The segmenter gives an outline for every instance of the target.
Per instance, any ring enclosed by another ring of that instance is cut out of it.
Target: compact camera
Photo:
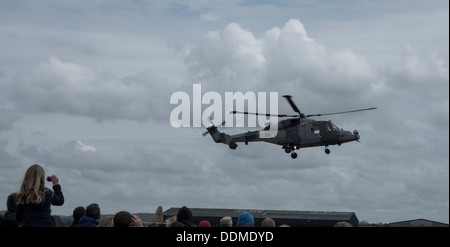
[[[46,180],[49,182],[52,182],[53,178],[52,180],[52,176],[47,176]]]

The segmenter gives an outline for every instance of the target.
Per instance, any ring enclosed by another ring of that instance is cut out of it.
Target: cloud
[[[218,91],[274,91],[298,95],[302,102],[319,103],[323,105],[332,105],[336,95],[340,95],[340,100],[344,106],[349,106],[367,99],[366,94],[370,85],[376,83],[379,79],[374,68],[364,56],[356,54],[350,48],[329,53],[326,48],[308,35],[303,24],[297,19],[291,19],[281,28],[275,27],[265,32],[262,37],[257,37],[250,31],[235,23],[228,24],[222,31],[211,31],[204,35],[198,42],[185,47],[182,51],[185,52],[184,60],[188,69],[188,74],[193,81],[207,84],[209,88]]]
[[[252,75],[258,77],[257,72],[264,68],[265,64],[265,58],[262,52],[263,46],[262,42],[256,39],[250,31],[243,29],[238,23],[230,23],[222,32],[216,31],[211,31],[206,34],[199,43],[195,44],[186,56],[185,61],[188,66],[188,74],[193,77],[195,81],[200,81],[209,84],[215,83],[215,85],[226,82],[231,83],[230,88],[236,87],[238,82],[246,80],[250,84],[255,81],[251,79]]]
[[[395,60],[387,61],[381,66],[371,63],[367,56],[358,54],[347,48],[335,51],[331,51],[308,35],[303,24],[298,19],[291,19],[281,28],[275,27],[265,32],[262,37],[257,37],[250,31],[235,23],[228,24],[222,31],[210,31],[197,42],[184,47],[183,52],[188,74],[192,81],[200,83],[207,89],[217,91],[241,91],[246,92],[275,91],[284,94],[293,94],[301,110],[307,113],[323,113],[374,106],[384,109],[396,106],[396,111],[385,111],[394,117],[409,113],[417,115],[417,121],[437,124],[442,128],[448,127],[448,90],[442,90],[448,87],[448,63],[445,58],[436,54],[420,54],[411,45],[406,45]],[[421,120],[418,115],[428,116]],[[285,103],[279,103],[282,108]]]
[[[0,133],[3,131],[7,131],[12,129],[13,127],[13,123],[17,120],[19,119],[19,115],[15,109],[11,107],[6,107],[0,106],[0,116],[2,116],[0,119]]]
[[[65,62],[56,57],[51,57],[48,62],[41,64],[34,69],[21,72],[16,76],[9,96],[17,108],[24,113],[59,113],[71,115],[85,116],[100,121],[121,119],[137,121],[146,121],[150,119],[159,120],[167,119],[169,108],[155,108],[154,106],[167,101],[169,91],[164,85],[164,81],[153,73],[145,71],[119,79],[110,73],[103,73],[90,67],[75,63]]]

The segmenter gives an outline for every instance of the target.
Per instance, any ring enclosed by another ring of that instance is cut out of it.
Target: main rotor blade
[[[355,110],[339,112],[331,113],[318,114],[314,114],[306,115],[306,117],[319,116],[331,115],[340,114],[356,112],[369,110],[378,109],[375,107],[371,107],[373,108],[368,108]]]
[[[268,116],[277,117],[298,117],[298,115],[292,115],[280,114],[276,114],[260,113],[243,112],[237,111],[231,111],[230,114],[237,114],[254,115]]]
[[[295,112],[297,112],[301,117],[302,115],[302,114],[291,98],[293,97],[289,95],[285,95],[282,97],[285,97],[288,101],[291,106]]]

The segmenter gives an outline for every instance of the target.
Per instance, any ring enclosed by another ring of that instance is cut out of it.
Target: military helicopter
[[[225,124],[225,121],[216,127],[210,118],[211,125],[203,135],[204,137],[209,133],[216,143],[222,143],[227,145],[233,150],[237,148],[237,142],[244,142],[246,146],[250,142],[266,142],[282,146],[285,152],[291,155],[291,159],[296,159],[298,155],[295,151],[301,148],[323,146],[325,147],[325,153],[330,155],[329,145],[340,145],[344,143],[355,141],[359,142],[360,136],[357,130],[349,131],[338,128],[331,120],[327,121],[317,121],[309,117],[331,115],[348,113],[378,109],[375,107],[348,111],[320,114],[312,114],[306,115],[300,111],[293,101],[291,95],[284,95],[291,107],[298,114],[294,115],[278,114],[254,113],[233,111],[229,114],[240,114],[285,117],[288,119],[278,121],[276,135],[270,138],[260,136],[261,130],[248,132],[234,135],[230,135],[220,132],[217,128]],[[269,123],[264,129],[264,131],[269,131],[271,127]]]

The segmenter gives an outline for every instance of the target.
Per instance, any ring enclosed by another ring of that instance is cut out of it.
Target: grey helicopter
[[[297,113],[296,115],[278,114],[256,113],[233,111],[229,114],[261,115],[262,116],[273,116],[281,118],[288,118],[277,122],[276,135],[269,138],[261,135],[261,130],[253,131],[249,131],[245,133],[230,135],[221,132],[217,129],[226,123],[224,121],[219,125],[215,126],[209,117],[211,124],[203,134],[205,137],[209,132],[214,142],[228,145],[230,149],[236,150],[237,146],[237,142],[244,142],[246,146],[250,142],[265,142],[273,144],[280,145],[285,152],[291,155],[291,159],[296,159],[298,155],[296,151],[302,148],[324,146],[326,154],[330,154],[329,145],[340,145],[344,143],[355,141],[359,142],[360,136],[358,130],[350,131],[342,129],[336,126],[331,120],[327,121],[318,121],[309,117],[316,117],[364,111],[377,109],[376,107],[354,110],[330,113],[318,114],[310,114],[306,115],[300,111],[293,101],[291,95],[284,95],[293,110]],[[267,133],[272,127],[270,122],[264,129],[264,133]]]

